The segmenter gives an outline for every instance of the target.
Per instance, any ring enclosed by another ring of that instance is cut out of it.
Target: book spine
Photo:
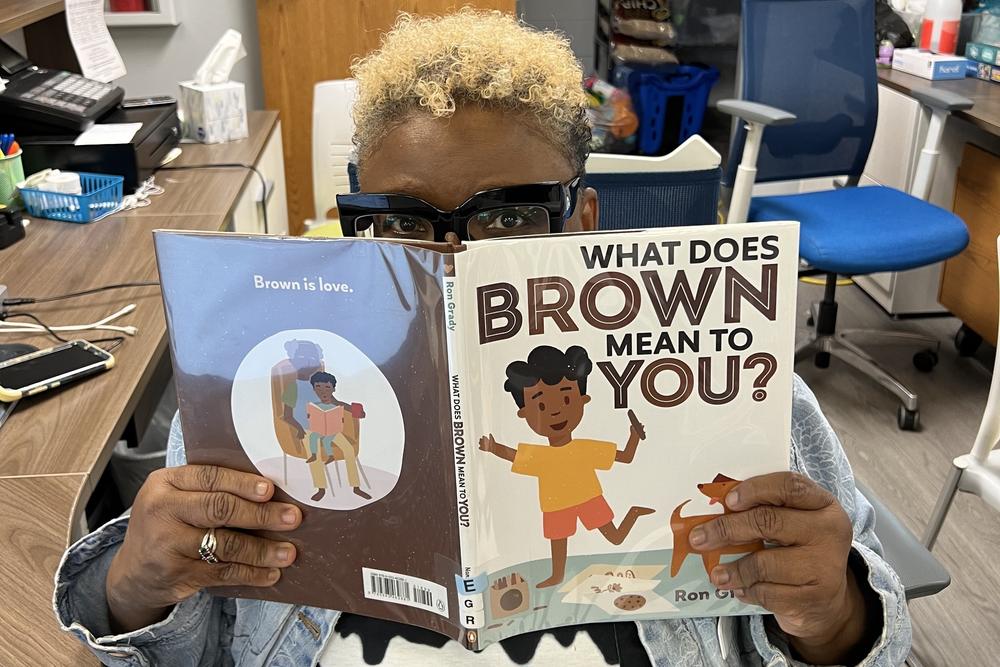
[[[474,499],[469,478],[469,459],[477,447],[473,434],[467,427],[468,414],[466,409],[465,364],[464,351],[462,345],[461,306],[458,294],[460,287],[456,272],[446,273],[443,282],[445,311],[446,341],[449,374],[448,381],[452,436],[456,482],[456,512],[460,551],[459,570],[456,580],[460,623],[465,630],[463,642],[468,648],[476,649],[478,645],[478,631],[485,623],[483,599],[486,577],[477,570],[477,556],[475,538],[473,503]]]

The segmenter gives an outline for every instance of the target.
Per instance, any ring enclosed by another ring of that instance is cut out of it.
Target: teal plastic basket
[[[30,216],[77,223],[88,223],[117,209],[123,200],[123,177],[79,172],[82,194],[76,195],[26,188],[20,190],[25,207]]]

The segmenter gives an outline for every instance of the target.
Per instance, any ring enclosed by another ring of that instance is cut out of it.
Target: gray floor
[[[929,375],[918,372],[910,361],[914,349],[884,347],[869,351],[921,397],[921,431],[901,432],[896,427],[896,399],[874,383],[834,359],[828,369],[819,370],[806,360],[796,370],[811,386],[846,449],[857,476],[865,481],[916,535],[921,535],[953,458],[970,450],[984,409],[990,381],[987,359],[958,358],[951,340],[960,323],[952,318],[892,321],[857,286],[838,289],[839,328],[889,328],[927,333],[941,339],[940,365]],[[912,602],[915,652],[924,665],[1000,665],[1000,517],[978,499],[963,494],[956,499],[934,552],[952,575],[952,586],[936,596]],[[822,288],[801,283],[799,294],[799,311],[821,296]],[[803,316],[798,323],[800,337],[806,332]]]

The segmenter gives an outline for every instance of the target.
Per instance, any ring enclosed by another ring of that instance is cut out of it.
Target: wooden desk
[[[151,205],[123,213],[126,217],[172,215],[228,215],[237,197],[248,183],[253,183],[257,176],[249,170],[238,168],[219,168],[213,169],[179,170],[162,170],[156,173],[156,183],[165,188],[164,194],[151,199]],[[250,135],[246,140],[224,144],[208,145],[193,143],[181,144],[182,154],[167,167],[184,167],[207,164],[241,164],[254,165],[260,156],[274,126],[276,112],[250,113],[248,120]]]
[[[82,298],[27,307],[46,322],[94,321],[131,302],[138,307],[121,321],[139,327],[139,332],[115,351],[117,366],[108,373],[21,402],[0,431],[0,587],[6,597],[0,613],[0,665],[67,665],[94,664],[83,647],[59,630],[51,608],[54,572],[93,489],[156,367],[163,360],[167,343],[160,291],[150,287],[105,292]],[[117,215],[87,226],[33,219],[25,239],[0,253],[0,282],[9,286],[9,296],[46,296],[114,283],[157,279],[151,232],[159,228],[217,231],[226,224],[232,207],[253,174],[243,169],[192,172],[160,172],[171,177],[161,201],[132,214]],[[254,165],[277,122],[277,112],[257,112],[250,114],[251,137],[243,142],[218,146],[186,146],[185,163],[243,162]],[[19,340],[41,347],[53,344],[51,338],[27,336]]]
[[[953,116],[967,121],[994,135],[1000,136],[1000,85],[974,78],[968,78],[960,80],[932,81],[892,69],[878,69],[879,82],[908,95],[913,89],[928,88],[948,90],[965,96],[973,100],[974,105],[971,109],[953,112]]]

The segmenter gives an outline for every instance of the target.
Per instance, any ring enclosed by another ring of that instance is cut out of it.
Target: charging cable
[[[7,333],[28,333],[77,332],[95,330],[112,331],[132,336],[138,334],[138,328],[134,326],[120,326],[109,323],[135,310],[136,304],[130,304],[118,311],[94,323],[50,326],[39,323],[35,324],[24,322],[12,322],[0,320],[0,334]],[[29,315],[26,313],[11,312],[4,315],[8,316]]]

